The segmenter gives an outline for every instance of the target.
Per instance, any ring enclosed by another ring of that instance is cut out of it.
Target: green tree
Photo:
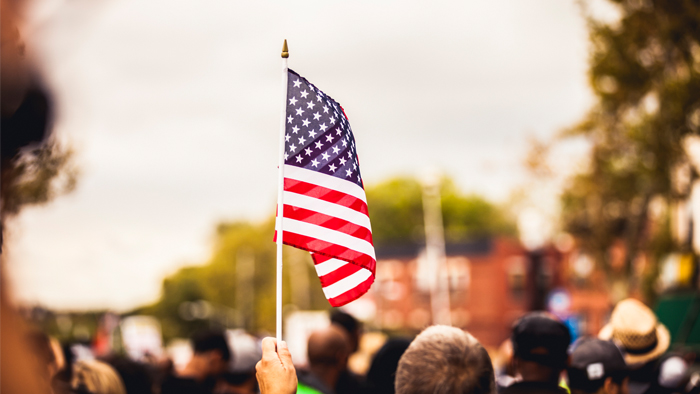
[[[275,285],[276,247],[272,239],[274,232],[274,217],[260,224],[245,222],[222,223],[217,227],[211,257],[204,265],[183,268],[163,281],[161,296],[156,303],[134,310],[129,314],[149,314],[161,319],[165,341],[178,337],[188,337],[199,328],[211,325],[245,327],[254,332],[275,332]],[[424,243],[421,191],[420,183],[410,178],[396,178],[366,189],[375,245],[379,246],[411,242]],[[449,180],[444,180],[442,199],[446,237],[449,241],[458,242],[470,238],[515,233],[515,227],[500,210],[480,197],[461,195]],[[320,310],[331,308],[323,295],[309,252],[284,246],[283,305],[293,304],[300,308]],[[188,316],[187,307],[200,305],[205,300],[209,310],[203,318]],[[254,276],[242,279],[250,274],[250,264],[254,264]]]
[[[373,229],[373,240],[377,247],[407,243],[425,243],[425,238],[423,220],[422,187],[416,179],[404,177],[389,180],[372,187],[368,187],[366,191],[370,216]],[[445,178],[441,184],[441,201],[446,241],[455,243],[475,238],[499,235],[515,235],[516,231],[514,223],[503,210],[476,195],[465,196],[457,189],[452,180]]]
[[[683,137],[700,132],[700,2],[689,0],[608,0],[609,4],[619,11],[619,20],[604,23],[587,14],[591,42],[589,80],[597,101],[583,121],[568,131],[566,135],[584,135],[592,145],[588,171],[574,177],[562,196],[562,218],[565,229],[574,234],[607,272],[611,281],[622,283],[632,275],[632,262],[641,250],[656,253],[651,247],[667,248],[670,243],[659,241],[647,242],[650,234],[645,231],[648,222],[650,201],[657,195],[669,202],[678,197],[671,188],[671,172],[686,158],[682,147]],[[613,243],[622,241],[627,252],[621,267],[611,267],[610,250]],[[656,236],[667,237],[669,231],[660,231]]]
[[[184,268],[164,279],[160,298],[156,303],[132,311],[128,314],[149,314],[160,319],[165,340],[180,337],[188,337],[197,329],[209,326],[230,327],[244,327],[252,332],[275,332],[275,315],[276,247],[273,241],[274,227],[274,217],[260,224],[245,222],[221,223],[217,228],[211,257],[204,265]],[[283,305],[292,304],[300,308],[321,310],[329,308],[316,275],[308,252],[284,246]],[[206,312],[201,316],[189,316],[188,307],[199,307],[206,306]],[[249,276],[245,277],[244,268],[250,269],[250,265],[255,265]],[[300,283],[305,284],[304,288],[299,287]]]

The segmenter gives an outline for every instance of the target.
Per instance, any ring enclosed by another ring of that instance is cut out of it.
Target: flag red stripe
[[[302,221],[347,234],[357,238],[365,240],[372,244],[372,238],[371,231],[366,228],[339,218],[303,208],[288,205],[284,205],[283,215],[286,218]]]
[[[321,186],[288,178],[284,178],[284,190],[286,191],[313,197],[325,201],[338,204],[362,213],[368,216],[367,204],[362,200],[348,194]]]
[[[375,278],[373,274],[369,278],[352,289],[336,297],[328,299],[329,303],[334,307],[339,307],[344,305],[358,298],[367,292],[374,281]]]
[[[319,264],[328,260],[332,259],[333,257],[328,256],[324,255],[316,255],[312,253],[313,260],[315,265]]]
[[[374,273],[376,262],[371,256],[342,246],[318,239],[287,231],[284,231],[283,238],[283,243],[292,246],[312,252],[332,257],[359,265]]]
[[[325,275],[319,277],[322,287],[325,287],[333,284],[355,273],[363,268],[357,265],[351,263],[343,266]]]

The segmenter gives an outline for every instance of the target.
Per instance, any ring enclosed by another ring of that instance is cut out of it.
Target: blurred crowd
[[[359,374],[350,370],[348,360],[360,347],[363,335],[363,324],[345,312],[334,310],[327,326],[317,328],[308,336],[305,365],[294,365],[286,343],[270,338],[257,338],[241,331],[209,329],[196,332],[190,339],[192,354],[187,362],[177,365],[168,357],[146,357],[139,360],[115,354],[95,358],[90,347],[78,344],[63,344],[39,331],[27,333],[28,348],[37,362],[36,377],[40,378],[47,394],[174,394],[178,393],[215,394],[295,393],[330,394],[366,393],[376,394],[411,393],[548,393],[645,394],[700,393],[700,377],[693,353],[679,349],[670,350],[670,333],[646,305],[634,299],[626,299],[616,305],[607,324],[596,337],[583,337],[573,341],[569,328],[554,316],[545,312],[532,312],[518,319],[513,325],[511,336],[499,349],[489,353],[471,333],[451,326],[430,326],[414,338],[389,337],[373,355],[367,373]]]

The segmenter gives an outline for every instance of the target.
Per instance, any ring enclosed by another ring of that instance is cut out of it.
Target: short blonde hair
[[[429,327],[415,338],[401,358],[399,362],[396,374],[395,386],[397,394],[419,394],[423,393],[444,394],[491,394],[496,392],[495,377],[492,364],[489,355],[480,343],[470,334],[454,327],[437,325]]]
[[[71,382],[72,389],[77,389],[82,386],[90,392],[96,394],[126,394],[124,383],[116,371],[109,365],[103,362],[97,361],[77,361],[73,366],[73,376]]]

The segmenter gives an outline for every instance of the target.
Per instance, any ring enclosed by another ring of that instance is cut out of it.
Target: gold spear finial
[[[282,58],[288,58],[289,56],[288,48],[287,44],[287,40],[285,38],[281,55]]]

